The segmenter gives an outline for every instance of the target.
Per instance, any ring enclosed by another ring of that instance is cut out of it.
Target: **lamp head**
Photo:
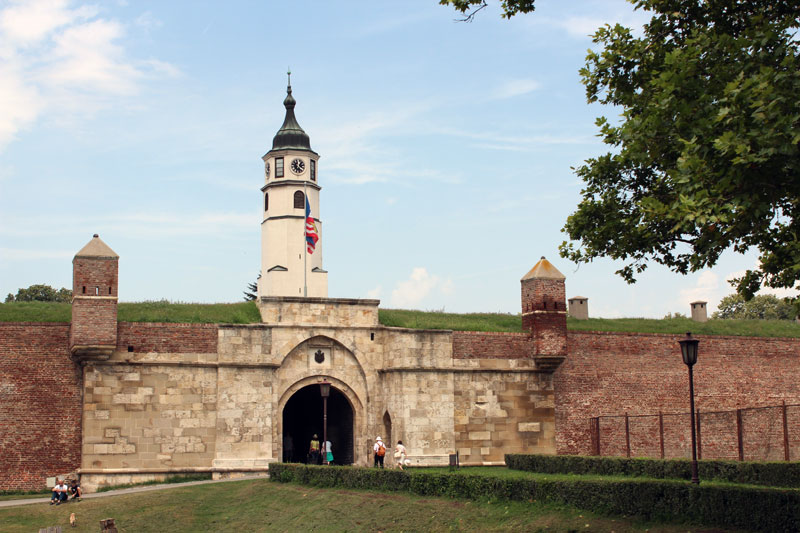
[[[690,367],[694,365],[697,361],[699,340],[692,338],[690,332],[687,332],[685,339],[678,341],[681,348],[681,353],[684,364]]]
[[[324,398],[329,397],[330,393],[330,388],[331,384],[328,381],[324,381],[320,383],[320,392],[322,397]]]

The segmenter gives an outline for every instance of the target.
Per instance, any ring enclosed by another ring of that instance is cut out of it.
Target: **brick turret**
[[[555,370],[565,357],[567,352],[566,333],[566,317],[567,313],[565,297],[565,276],[543,257],[521,280],[522,320],[523,330],[529,331],[534,341],[534,358],[538,366],[544,370]]]
[[[92,240],[77,253],[73,260],[73,284],[72,321],[70,331],[70,350],[73,358],[80,361],[90,359],[100,360],[107,359],[116,347],[117,339],[118,266],[119,256],[95,234]]]

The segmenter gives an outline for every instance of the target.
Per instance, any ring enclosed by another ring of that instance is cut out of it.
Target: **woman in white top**
[[[401,440],[398,440],[394,453],[394,457],[398,468],[403,470],[404,465],[408,465],[407,454],[406,449]]]

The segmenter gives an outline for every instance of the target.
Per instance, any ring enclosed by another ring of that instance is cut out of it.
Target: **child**
[[[81,489],[77,479],[72,479],[70,487],[69,486],[69,491],[72,496],[73,500],[81,501],[82,490]]]

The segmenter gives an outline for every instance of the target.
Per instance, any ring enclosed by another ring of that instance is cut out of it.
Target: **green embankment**
[[[722,335],[768,337],[800,337],[800,324],[787,320],[710,320],[705,323],[699,323],[687,318],[654,319],[634,318],[576,320],[568,317],[567,328],[573,331],[603,331],[680,334],[690,331],[697,335]],[[119,321],[138,322],[204,323],[232,323],[237,324],[260,323],[260,315],[254,302],[205,304],[193,303],[173,303],[162,300],[119,304],[118,317]],[[415,329],[444,329],[462,331],[522,332],[520,315],[497,313],[469,313],[465,314],[395,309],[379,309],[379,320],[382,325]],[[32,302],[0,303],[0,322],[69,322],[71,318],[71,305],[66,303]]]

